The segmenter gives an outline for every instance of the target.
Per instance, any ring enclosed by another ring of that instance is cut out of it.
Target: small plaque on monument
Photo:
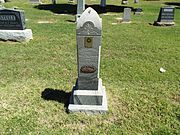
[[[20,10],[11,9],[7,9],[1,8],[0,11],[0,29],[3,30],[23,30],[27,27],[25,27],[25,22],[24,11]]]

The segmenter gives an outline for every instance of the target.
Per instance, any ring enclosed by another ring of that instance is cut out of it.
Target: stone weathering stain
[[[78,77],[76,83],[76,84],[73,88],[69,106],[68,108],[70,112],[79,111],[91,112],[96,113],[102,113],[107,111],[107,100],[106,95],[105,88],[102,84],[102,80],[99,78],[100,66],[101,41],[102,35],[101,37],[102,25],[102,21],[101,19],[95,10],[89,7],[82,14],[77,23],[76,33],[77,41],[77,55],[78,73]]]

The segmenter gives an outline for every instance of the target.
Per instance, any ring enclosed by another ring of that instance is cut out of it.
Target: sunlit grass
[[[24,10],[27,20],[27,27],[32,29],[34,39],[27,43],[22,43],[0,42],[0,133],[1,135],[10,134],[16,135],[34,134],[45,134],[49,135],[54,134],[89,134],[105,134],[114,135],[125,134],[129,135],[142,134],[179,134],[180,130],[179,126],[180,114],[179,105],[180,101],[180,10],[178,7],[175,12],[175,26],[169,27],[155,27],[149,24],[157,19],[160,7],[164,5],[162,1],[141,1],[136,5],[132,2],[127,6],[136,7],[142,7],[145,15],[139,16],[132,15],[132,24],[124,24],[112,25],[116,20],[115,18],[122,16],[122,13],[115,12],[110,15],[100,14],[103,22],[102,48],[100,77],[103,79],[103,84],[106,88],[108,99],[109,113],[102,115],[88,115],[81,113],[67,114],[64,106],[64,102],[58,102],[54,100],[44,100],[41,93],[47,88],[62,91],[66,93],[70,92],[77,78],[76,39],[75,31],[76,25],[74,22],[75,16],[68,14],[62,15],[58,15],[48,10],[40,10],[29,4],[28,0],[16,0],[5,4],[6,8],[16,6]],[[107,0],[107,4],[122,6],[119,1]],[[54,23],[48,24],[38,24],[37,21],[47,21],[48,19]],[[86,0],[88,5],[100,3],[98,1]],[[160,66],[167,70],[164,74],[159,72]],[[67,4],[67,0],[59,0],[58,4]]]

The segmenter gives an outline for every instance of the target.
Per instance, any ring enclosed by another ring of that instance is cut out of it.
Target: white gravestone
[[[102,84],[102,80],[99,78],[100,66],[101,41],[102,21],[101,19],[95,10],[89,7],[83,13],[79,19],[77,23],[76,33],[77,37],[77,48],[78,74],[78,78],[76,82],[76,84],[73,88],[69,106],[68,109],[71,112],[79,111],[83,111],[89,113],[103,113],[107,111],[108,110],[107,105],[107,100],[106,95],[105,88]]]
[[[124,23],[128,23],[131,22],[131,8],[124,8],[123,21]]]
[[[76,23],[85,9],[85,0],[77,0],[77,10],[76,21]]]

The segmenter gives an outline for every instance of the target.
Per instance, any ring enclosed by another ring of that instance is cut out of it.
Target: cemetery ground
[[[32,28],[34,39],[27,43],[9,42],[4,42],[0,41],[0,134],[3,135],[9,134],[18,135],[34,134],[51,135],[60,134],[64,135],[75,134],[125,134],[129,135],[140,134],[160,134],[165,135],[176,134],[180,134],[180,52],[180,7],[179,0],[167,0],[165,5],[165,1],[145,1],[141,0],[139,4],[134,4],[131,0],[127,6],[136,8],[142,6],[144,15],[140,16],[131,15],[132,24],[122,24],[112,25],[116,20],[115,18],[123,16],[122,12],[109,12],[105,14],[99,14],[102,19],[103,26],[100,76],[103,80],[103,85],[105,86],[108,99],[108,113],[101,115],[89,115],[82,113],[67,113],[66,109],[69,96],[77,77],[77,68],[76,33],[75,29],[74,16],[69,9],[63,14],[57,14],[55,11],[64,4],[68,5],[67,0],[59,0],[55,9],[46,10],[35,8],[35,5],[30,5],[28,0],[12,0],[12,2],[7,2],[4,6],[9,7],[16,6],[25,11],[26,21],[27,28]],[[160,7],[171,3],[174,2],[175,10],[175,26],[167,27],[160,27],[148,24],[153,23],[158,17]],[[107,5],[115,5],[122,8],[119,1],[107,0]],[[85,0],[88,5],[95,5],[99,4],[99,0]],[[167,71],[163,73],[158,71],[161,67]],[[52,23],[38,23],[38,21],[49,21]],[[75,5],[75,3],[70,3],[69,5]]]

